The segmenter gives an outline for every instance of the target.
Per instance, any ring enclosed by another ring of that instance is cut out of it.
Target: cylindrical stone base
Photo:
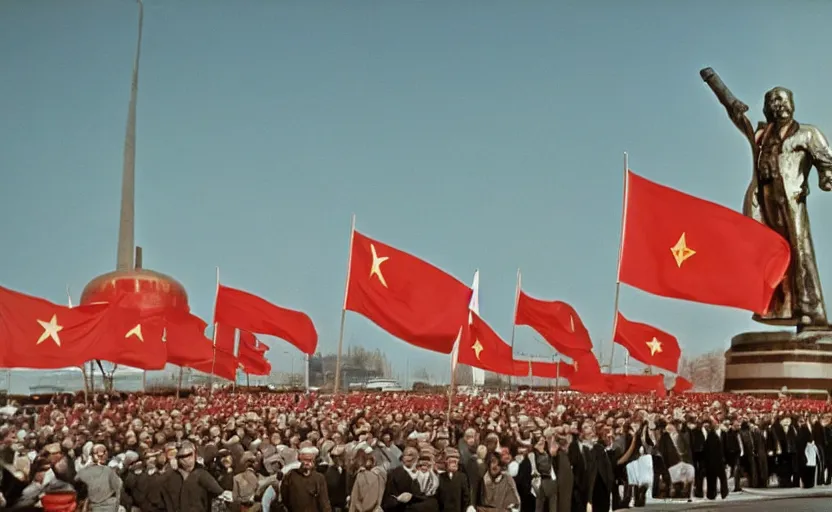
[[[832,331],[810,331],[799,333],[784,331],[742,333],[732,338],[731,347],[726,353],[725,372],[725,391],[767,396],[776,396],[785,387],[789,396],[800,397],[821,398],[825,399],[832,388]]]

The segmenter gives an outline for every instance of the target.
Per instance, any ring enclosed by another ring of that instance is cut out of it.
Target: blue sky
[[[510,337],[516,268],[522,268],[524,288],[531,295],[568,301],[580,312],[604,358],[608,358],[621,210],[623,151],[629,151],[631,168],[643,176],[738,209],[752,169],[747,146],[697,72],[712,65],[759,121],[763,92],[777,84],[795,90],[798,121],[815,124],[832,136],[832,68],[828,67],[832,3],[806,0],[789,6],[773,1],[626,2],[366,1],[291,1],[147,0],[139,95],[137,158],[137,243],[145,248],[145,266],[174,276],[187,286],[195,313],[211,318],[216,265],[225,284],[250,290],[277,303],[309,312],[317,326],[322,351],[335,351],[344,286],[350,215],[355,212],[360,231],[427,259],[467,282],[481,269],[481,314],[506,339]],[[77,296],[90,278],[114,268],[123,137],[136,28],[136,6],[129,0],[6,0],[0,3],[0,170],[0,284],[63,303],[67,283]],[[745,312],[662,299],[623,286],[620,307],[629,318],[654,324],[676,335],[688,354],[726,348],[731,335],[758,327]],[[440,379],[448,369],[443,357],[409,348],[355,314],[348,314],[345,342],[387,350],[398,373],[426,366]],[[827,285],[832,276],[832,197],[817,191],[813,177],[810,203],[820,270]],[[519,328],[515,340],[519,352],[549,356],[528,328]],[[279,369],[291,366],[281,342],[271,353]]]

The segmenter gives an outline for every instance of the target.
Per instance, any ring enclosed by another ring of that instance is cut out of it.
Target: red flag
[[[656,393],[656,395],[662,397],[666,396],[666,390],[664,386],[664,377],[661,375],[632,375],[610,374],[604,376],[610,391],[616,393],[635,394]]]
[[[470,321],[467,332],[460,341],[459,358],[460,363],[504,375],[521,376],[528,376],[528,366],[520,365],[515,366],[511,347],[503,341],[491,327],[475,313],[471,310]]]
[[[314,325],[309,316],[301,312],[277,306],[257,296],[244,291],[220,285],[218,290],[215,311],[215,323],[226,324],[235,328],[259,334],[275,336],[289,342],[306,354],[313,354],[316,350],[318,338]]]
[[[737,212],[719,205],[652,182],[628,171],[625,218],[619,276],[620,281],[656,295],[716,305],[728,306],[763,313],[767,310],[773,292],[783,278],[790,261],[790,245],[779,234],[760,223]]]
[[[633,322],[625,318],[622,314],[618,312],[614,336],[614,341],[625,347],[633,358],[646,364],[668,370],[675,373],[678,371],[678,365],[681,354],[681,350],[675,337],[655,327],[642,323]]]
[[[208,374],[212,374],[231,381],[236,382],[237,372],[239,365],[239,361],[233,354],[218,350],[216,350],[212,359],[208,361],[190,364],[187,366]]]
[[[612,392],[610,385],[604,375],[600,373],[592,378],[587,378],[587,376],[576,373],[574,378],[569,381],[569,389],[573,391],[577,391],[585,393],[607,393]]]
[[[72,308],[58,305],[42,299],[0,287],[0,368],[14,368],[53,369],[81,365],[92,358],[92,349],[109,335],[107,317],[111,307],[106,304],[89,305]]]
[[[574,357],[572,365],[575,371],[575,378],[580,378],[584,377],[593,378],[601,373],[600,363],[598,361],[594,353],[590,352]]]
[[[266,353],[269,349],[268,345],[262,342],[252,333],[245,331],[240,331],[239,339],[240,343],[240,349],[244,348],[262,355]]]
[[[268,346],[262,343],[251,333],[242,330],[240,333],[239,358],[240,364],[244,372],[250,375],[269,375],[271,372],[271,364],[265,359],[265,354],[268,350]]]
[[[594,379],[583,379],[576,382],[570,382],[570,389],[576,391],[588,393],[606,393],[639,394],[656,393],[656,395],[662,397],[666,396],[666,391],[664,387],[664,377],[661,375],[632,375],[610,374],[602,374]]]
[[[193,365],[206,363],[210,364],[213,358],[213,345],[212,340],[207,338],[204,333],[207,326],[206,322],[196,316],[189,313],[181,313],[166,318],[166,328],[164,338],[166,345],[168,362],[185,367],[194,367]]]
[[[531,362],[531,372],[534,377],[555,379],[556,378],[562,378],[568,380],[573,379],[577,371],[575,363],[570,363],[562,361],[556,362]]]
[[[346,309],[361,314],[392,335],[417,347],[446,354],[451,352],[461,326],[467,317],[469,302],[473,293],[471,289],[454,277],[421,259],[365,236],[356,231],[353,236],[347,292]]]
[[[136,368],[147,370],[159,370],[164,368],[168,360],[167,351],[164,339],[165,321],[165,310],[157,310],[150,314],[138,309],[117,304],[110,307],[107,316],[107,327],[109,331],[108,336],[93,347],[87,356],[88,359],[99,359]]]
[[[536,331],[554,348],[559,352],[569,357],[573,358],[592,351],[592,343],[588,332],[574,308],[564,302],[558,301],[545,301],[531,297],[520,290],[515,320],[515,325],[525,325],[531,327]]]
[[[681,376],[677,376],[675,383],[672,389],[673,393],[680,394],[689,391],[693,388],[693,384],[689,381]]]
[[[236,329],[225,324],[216,323],[214,327],[213,339],[203,338],[209,343],[210,357],[207,361],[201,361],[188,364],[187,366],[209,374],[213,374],[227,380],[236,381],[237,370],[240,364],[238,359],[234,354],[233,348]],[[200,351],[204,350],[204,341],[200,341],[203,345]],[[230,351],[221,347],[231,347]]]
[[[513,360],[513,366],[512,364],[513,371],[511,374],[512,376],[521,377],[526,377],[530,376],[531,372],[531,366],[530,361],[518,360]]]

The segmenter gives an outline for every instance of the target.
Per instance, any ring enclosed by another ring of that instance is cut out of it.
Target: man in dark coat
[[[670,435],[666,430],[667,424],[664,419],[658,419],[655,425],[658,438],[654,452],[654,473],[653,496],[664,498],[671,497],[670,492],[672,485],[669,469],[679,463],[681,459]]]
[[[406,447],[401,458],[402,465],[393,469],[388,473],[382,507],[385,512],[413,512],[421,510],[422,504],[425,500],[417,480],[417,465],[419,457],[419,451],[413,447]]]
[[[470,487],[467,477],[459,468],[460,455],[457,449],[448,448],[445,454],[445,463],[446,471],[439,475],[439,485],[438,494],[439,510],[443,512],[465,512],[471,504]]]
[[[704,498],[703,483],[706,472],[705,467],[706,463],[705,458],[705,442],[707,433],[704,428],[697,424],[693,417],[688,417],[684,430],[689,434],[690,442],[690,450],[695,473],[694,490],[694,496],[700,498]]]
[[[595,447],[594,434],[594,429],[591,422],[585,420],[580,431],[580,436],[574,438],[568,449],[568,456],[573,469],[574,480],[572,496],[571,511],[576,512],[585,511],[592,498],[593,487],[597,473],[596,462],[591,450]]]
[[[469,428],[464,433],[459,443],[461,470],[466,474],[470,488],[470,496],[473,498],[478,495],[478,488],[486,470],[485,466],[479,462],[476,452],[477,450],[477,435],[476,430]]]
[[[824,474],[828,464],[827,453],[827,443],[823,425],[821,423],[820,419],[817,415],[813,415],[810,419],[813,440],[817,448],[820,464],[817,468],[816,481],[816,485],[823,485],[825,480]]]
[[[350,491],[347,484],[347,472],[343,466],[344,458],[344,446],[337,446],[331,449],[330,454],[332,464],[327,466],[323,474],[326,480],[329,500],[334,512],[347,511],[347,497]]]
[[[725,460],[734,479],[734,492],[741,492],[740,481],[741,471],[740,460],[741,448],[738,424],[727,419],[723,421],[722,430],[722,435]]]
[[[757,451],[748,420],[743,420],[740,425],[739,432],[739,438],[741,450],[736,472],[735,473],[735,489],[741,490],[741,480],[742,476],[747,476],[750,487],[758,487],[757,483],[759,478],[758,474],[757,459]]]
[[[521,505],[520,512],[535,512],[536,502],[535,496],[532,493],[532,479],[533,469],[527,453],[522,453],[522,460],[519,461],[517,473],[514,479],[521,501]]]
[[[702,422],[702,427],[705,436],[704,453],[704,464],[706,480],[707,498],[712,501],[716,498],[717,480],[719,484],[720,493],[723,499],[727,498],[729,492],[725,467],[725,455],[723,445],[723,437],[719,431],[714,429],[713,423],[709,418]]]
[[[165,473],[162,485],[162,494],[167,512],[210,512],[212,498],[223,496],[227,501],[231,500],[230,492],[223,490],[212,476],[200,465],[196,461],[196,450],[192,443],[184,442],[176,455],[176,469],[172,468]]]
[[[315,460],[318,454],[318,450],[310,445],[301,449],[298,457],[301,464],[299,468],[290,471],[284,478],[280,488],[281,494],[281,501],[289,512],[332,512],[331,505],[329,500],[326,479],[322,474],[314,470]]]
[[[604,511],[610,510],[612,493],[615,482],[612,465],[607,453],[607,448],[611,446],[611,439],[606,438],[602,426],[598,431],[598,437],[590,452],[591,456],[590,461],[587,465],[587,479],[590,483],[589,497],[593,510]]]
[[[832,481],[832,415],[826,413],[821,419],[821,424],[823,427],[823,436],[825,448],[824,455],[826,472],[823,484],[828,486]]]

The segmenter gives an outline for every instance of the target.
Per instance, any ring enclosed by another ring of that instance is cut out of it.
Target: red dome
[[[143,269],[136,269],[131,271],[115,271],[94,278],[83,290],[81,298],[81,305],[102,302],[111,302],[117,295],[127,294],[125,306],[146,310],[174,308],[189,311],[188,298],[184,286],[171,277],[151,270]]]

